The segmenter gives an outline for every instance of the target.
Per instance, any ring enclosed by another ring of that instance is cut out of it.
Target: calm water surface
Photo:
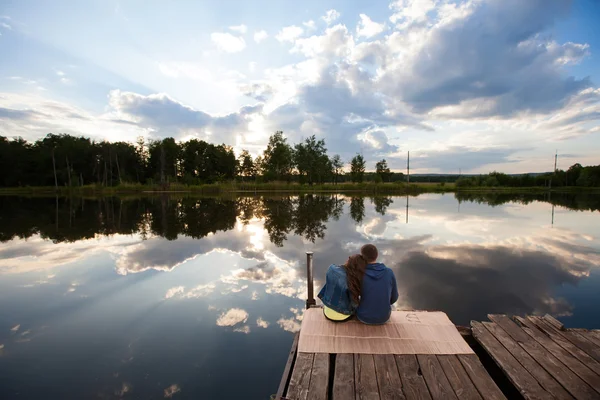
[[[265,399],[275,393],[293,336],[299,330],[305,295],[305,251],[314,251],[317,290],[330,263],[342,263],[363,244],[370,241],[379,247],[382,261],[395,270],[401,295],[396,307],[444,310],[456,324],[468,324],[471,319],[485,320],[487,313],[552,313],[568,326],[600,328],[600,198],[591,196],[458,196],[450,194],[412,197],[382,197],[318,196],[219,198],[166,197],[85,199],[0,197],[0,399],[109,399],[114,398],[165,399]]]

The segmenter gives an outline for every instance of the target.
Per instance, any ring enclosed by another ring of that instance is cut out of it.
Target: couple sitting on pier
[[[331,265],[326,274],[326,282],[318,295],[324,305],[324,314],[327,319],[337,322],[347,321],[354,316],[360,321],[366,324],[383,324],[389,320],[391,313],[391,305],[397,301],[398,295],[396,280],[393,271],[381,263],[377,263],[378,251],[374,245],[369,244],[362,246],[360,254],[350,256],[344,265]]]

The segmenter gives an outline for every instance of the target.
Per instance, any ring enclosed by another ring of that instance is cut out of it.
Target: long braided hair
[[[360,302],[360,296],[361,292],[362,282],[366,269],[367,263],[363,256],[359,254],[357,254],[349,257],[344,267],[346,272],[347,281],[347,285],[353,302],[358,305]]]

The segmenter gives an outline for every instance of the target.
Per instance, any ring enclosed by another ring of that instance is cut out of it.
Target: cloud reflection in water
[[[484,317],[487,312],[527,313],[550,312],[558,315],[573,312],[568,300],[554,297],[554,288],[564,284],[575,285],[600,264],[599,248],[595,247],[590,221],[580,226],[580,231],[556,227],[549,229],[542,218],[550,205],[519,199],[528,205],[509,203],[492,208],[477,203],[486,201],[500,204],[511,199],[461,197],[459,206],[450,196],[428,195],[412,198],[411,224],[406,224],[404,198],[371,197],[369,207],[361,197],[305,195],[270,198],[243,198],[236,200],[177,198],[158,198],[115,202],[89,207],[92,211],[116,205],[133,219],[122,224],[131,236],[119,234],[115,221],[105,220],[100,232],[109,231],[111,236],[96,236],[91,240],[87,229],[84,240],[60,240],[75,235],[77,230],[71,227],[68,234],[54,234],[45,227],[26,229],[34,235],[28,242],[10,238],[0,253],[0,272],[17,274],[79,262],[93,253],[106,252],[114,257],[116,273],[123,275],[152,271],[165,272],[193,264],[195,268],[211,268],[202,264],[216,252],[224,252],[244,261],[244,268],[219,267],[220,273],[211,273],[213,277],[194,284],[176,285],[163,292],[165,299],[206,297],[210,295],[230,296],[250,289],[249,299],[259,300],[261,285],[266,296],[279,295],[299,299],[305,298],[304,253],[308,250],[315,252],[315,278],[317,287],[322,284],[326,267],[332,263],[342,263],[367,240],[379,246],[383,261],[395,269],[402,295],[398,307],[442,309],[461,322]],[[591,200],[575,201],[569,198],[552,200],[566,205],[583,204],[584,209],[596,209]],[[84,217],[82,209],[76,208],[73,226],[91,219]],[[599,217],[594,211],[584,211],[592,219]],[[44,240],[40,235],[54,238],[54,244]],[[294,323],[279,322],[290,330]],[[221,219],[215,219],[212,213],[221,213]],[[574,212],[569,218],[581,220]],[[3,237],[15,238],[8,231]],[[60,207],[73,207],[63,202]]]
[[[551,203],[520,198],[515,201],[499,195],[484,197],[427,195],[409,198],[411,216],[406,224],[406,198],[369,198],[328,195],[289,196],[225,199],[163,198],[75,200],[59,199],[57,212],[55,199],[32,198],[18,201],[28,212],[19,212],[9,198],[0,198],[0,241],[0,311],[7,317],[0,324],[4,371],[17,383],[23,357],[35,357],[45,375],[57,381],[66,380],[64,373],[43,363],[60,357],[68,372],[84,374],[90,383],[97,377],[79,367],[81,356],[90,361],[89,371],[116,377],[95,392],[113,395],[124,391],[123,381],[131,385],[124,397],[172,397],[184,388],[187,394],[215,390],[208,380],[196,380],[197,376],[211,376],[215,385],[226,385],[231,372],[249,371],[249,365],[267,364],[278,371],[289,349],[290,332],[299,331],[306,292],[305,251],[314,251],[316,292],[321,287],[328,265],[343,262],[367,241],[379,246],[382,261],[395,270],[401,295],[396,307],[445,310],[455,323],[466,324],[472,319],[483,319],[488,312],[573,314],[587,321],[600,321],[597,309],[581,307],[582,302],[594,302],[594,290],[578,291],[580,287],[595,285],[600,258],[597,233],[600,217],[593,199],[552,196],[551,202],[580,210],[557,207],[555,225],[551,226]],[[155,393],[143,381],[145,375],[163,383]],[[90,386],[74,388],[70,396],[90,397]],[[76,288],[76,292],[64,295],[68,288]],[[11,214],[22,215],[18,222]]]

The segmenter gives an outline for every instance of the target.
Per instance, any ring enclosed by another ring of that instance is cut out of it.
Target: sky
[[[510,173],[551,171],[558,151],[558,167],[565,169],[577,162],[585,165],[600,164],[600,10],[600,0],[410,0],[376,1],[309,0],[302,2],[280,1],[169,1],[115,0],[63,1],[0,0],[0,135],[35,140],[51,132],[86,136],[96,140],[135,141],[140,135],[152,140],[171,136],[179,140],[199,139],[233,146],[237,153],[246,148],[254,155],[262,153],[271,134],[281,129],[292,144],[314,135],[325,140],[329,154],[340,154],[345,162],[358,152],[364,155],[369,171],[384,157],[393,170],[404,170],[408,150],[411,155],[411,173],[485,173],[495,170]]]

